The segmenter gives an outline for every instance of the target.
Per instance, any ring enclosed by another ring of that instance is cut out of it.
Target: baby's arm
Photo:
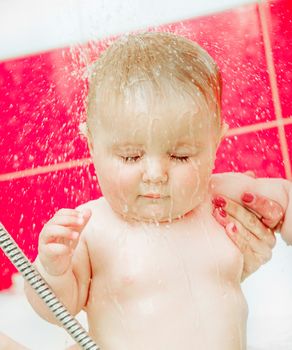
[[[79,221],[81,212],[73,209],[60,209],[55,215],[44,227],[39,238],[39,254],[36,259],[35,264],[38,270],[55,293],[68,309],[70,313],[74,315],[79,312],[86,303],[88,292],[91,272],[89,258],[85,236],[85,230],[83,230],[88,221],[91,214],[88,210],[83,212],[83,222]],[[30,286],[26,283],[25,291],[29,301],[37,313],[46,320],[53,323],[58,323],[55,318]]]
[[[213,175],[211,181],[211,191],[214,195],[220,193],[231,199],[241,203],[241,196],[243,192],[250,192],[260,196],[265,196],[277,202],[281,205],[285,212],[284,220],[280,230],[282,236],[286,243],[292,245],[292,183],[288,180],[277,178],[255,178],[239,173],[223,173]]]

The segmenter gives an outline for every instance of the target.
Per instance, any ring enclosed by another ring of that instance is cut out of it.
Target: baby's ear
[[[222,122],[219,132],[219,135],[216,142],[216,148],[217,150],[220,145],[223,139],[227,133],[228,129],[229,129],[229,125],[223,121]]]
[[[221,127],[220,136],[220,140],[222,140],[225,136],[226,135],[229,128],[229,125],[224,121],[223,120]]]
[[[82,137],[86,138],[87,143],[91,154],[92,154],[93,149],[92,142],[91,134],[90,133],[86,122],[84,122],[79,124],[79,133],[81,136]]]

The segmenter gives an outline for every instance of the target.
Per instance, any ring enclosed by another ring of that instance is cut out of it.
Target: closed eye
[[[138,161],[143,157],[139,155],[136,156],[120,156],[122,162],[127,163],[134,163]],[[187,162],[191,159],[190,158],[189,156],[180,156],[170,155],[170,159],[179,162]]]
[[[170,158],[176,161],[181,162],[187,162],[191,159],[190,158],[189,156],[180,156],[170,155]]]
[[[138,161],[141,157],[142,156],[120,156],[121,160],[125,163],[133,163]]]

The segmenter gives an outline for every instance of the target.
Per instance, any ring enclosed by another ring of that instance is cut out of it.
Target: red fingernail
[[[237,228],[235,224],[233,222],[232,228],[231,228],[234,233],[238,232],[237,231]]]
[[[213,203],[215,207],[220,208],[221,208],[225,207],[226,203],[225,199],[219,196],[218,196],[214,198],[213,197],[212,203]]]
[[[219,213],[222,217],[226,217],[227,215],[226,211],[221,208],[219,208]]]
[[[235,233],[237,232],[237,228],[235,224],[231,222],[226,225],[226,229],[229,233],[231,230],[234,234]]]
[[[252,193],[246,192],[245,192],[242,197],[242,201],[246,202],[247,203],[251,203],[254,199],[254,195]]]

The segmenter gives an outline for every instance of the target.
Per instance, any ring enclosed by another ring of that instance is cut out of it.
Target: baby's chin
[[[136,207],[132,207],[134,208],[129,207],[127,212],[120,211],[119,215],[120,214],[125,220],[130,221],[143,222],[147,223],[162,224],[172,223],[173,222],[179,220],[188,215],[193,211],[193,208],[186,208],[179,210],[174,207],[169,210],[169,208],[155,206],[155,203],[152,207],[148,208],[142,207],[143,208]]]

